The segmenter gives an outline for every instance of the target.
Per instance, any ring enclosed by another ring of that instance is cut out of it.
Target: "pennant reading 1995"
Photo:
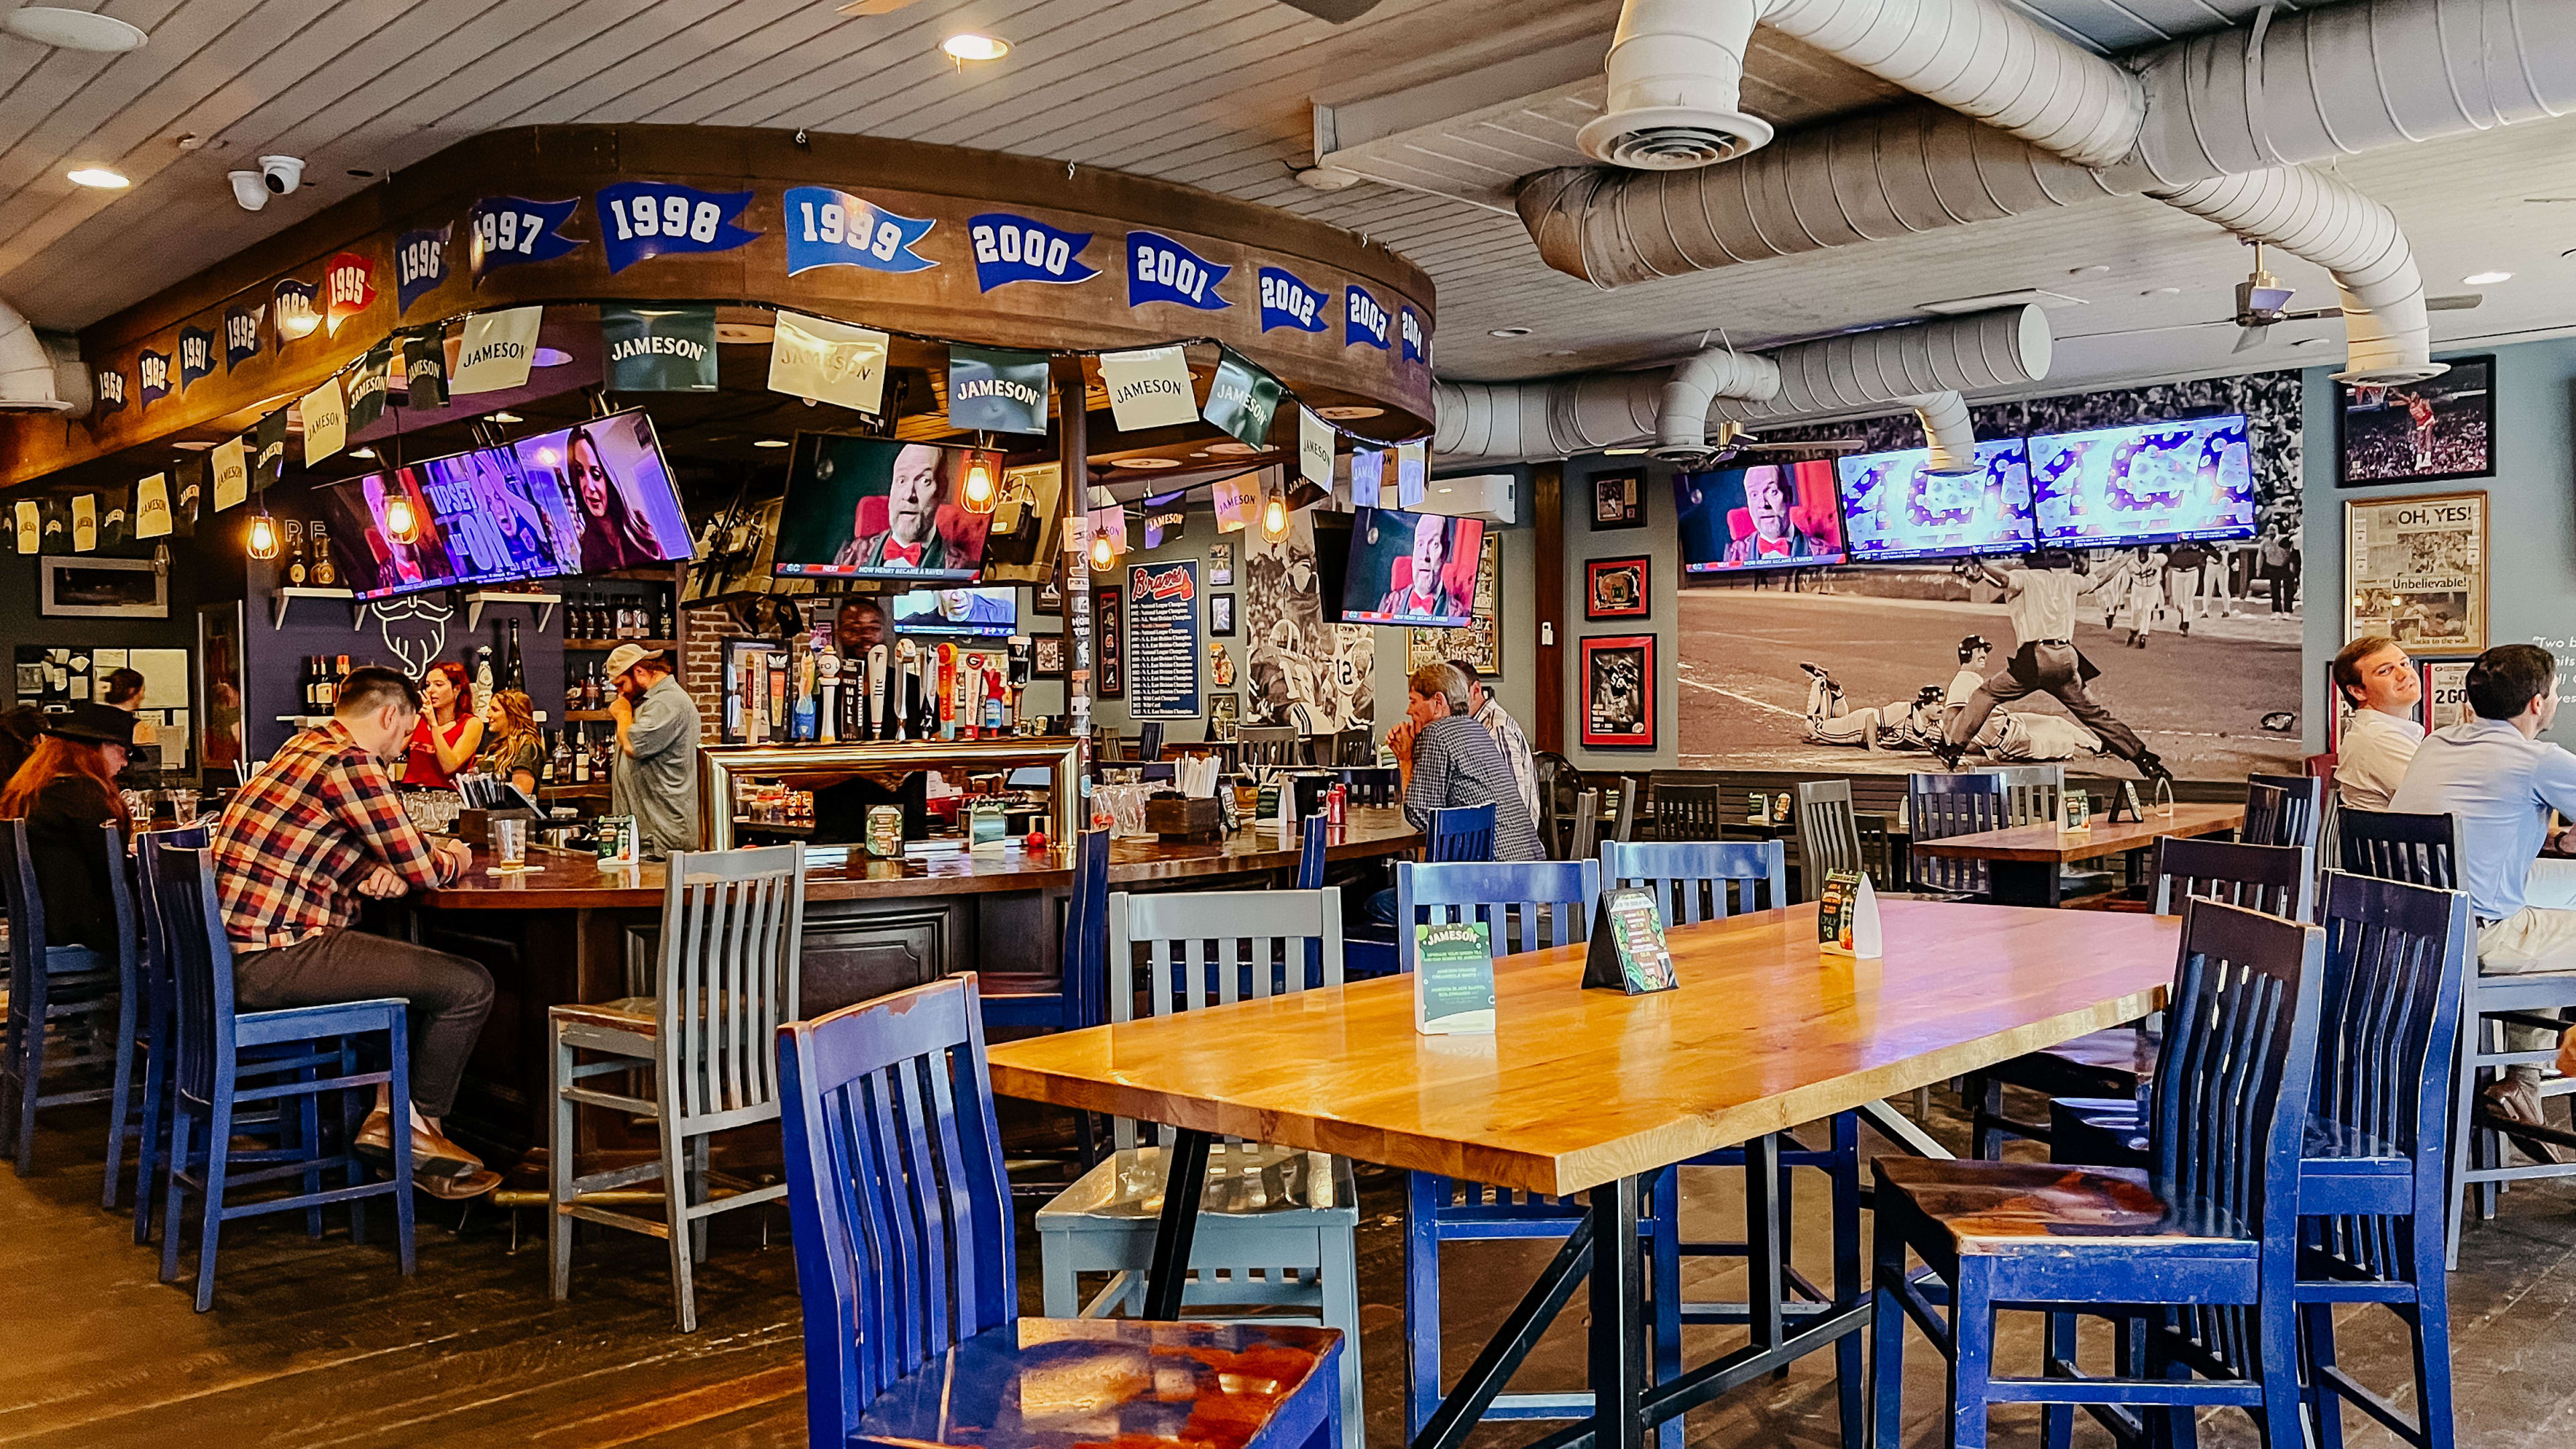
[[[670,183],[625,182],[600,189],[596,195],[603,244],[612,274],[655,256],[728,251],[743,246],[760,235],[734,224],[752,198],[753,192],[709,192]]]
[[[324,279],[324,308],[327,335],[334,337],[345,322],[364,312],[379,295],[374,285],[372,261],[360,253],[343,252],[333,256],[327,264]]]
[[[850,265],[891,273],[910,273],[938,265],[912,249],[932,231],[936,221],[903,216],[851,194],[827,186],[791,187],[783,194],[789,276],[823,266]]]

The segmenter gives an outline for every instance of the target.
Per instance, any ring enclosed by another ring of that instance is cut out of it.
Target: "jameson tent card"
[[[1585,988],[1616,988],[1633,995],[1674,989],[1678,983],[1654,892],[1643,888],[1604,890],[1594,921],[1583,984]]]
[[[1424,1034],[1489,1034],[1495,1031],[1495,986],[1489,922],[1479,921],[1416,924],[1415,999],[1417,1032]]]

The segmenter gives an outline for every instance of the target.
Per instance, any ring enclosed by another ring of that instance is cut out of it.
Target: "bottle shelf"
[[[566,722],[607,722],[614,718],[612,712],[605,709],[599,710],[567,710],[563,717]]]
[[[529,607],[534,614],[536,633],[543,635],[557,606],[563,602],[560,594],[480,590],[466,592],[463,597],[468,607],[467,631],[471,633],[479,629],[484,609],[491,604],[508,604]]]
[[[572,639],[563,642],[562,648],[568,652],[608,652],[626,644],[636,644],[650,651],[675,651],[679,646],[677,640],[663,639],[608,639],[604,640]]]

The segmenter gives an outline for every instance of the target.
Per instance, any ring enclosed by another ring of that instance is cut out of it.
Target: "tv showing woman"
[[[600,443],[586,427],[572,428],[564,446],[566,472],[581,524],[581,573],[598,573],[658,561],[664,557],[650,525],[611,471]]]

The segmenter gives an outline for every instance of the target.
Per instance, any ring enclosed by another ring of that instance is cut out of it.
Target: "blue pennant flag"
[[[612,274],[654,256],[728,251],[747,244],[760,234],[735,225],[735,220],[752,199],[753,192],[710,192],[670,183],[628,182],[602,188],[595,196],[603,242]]]
[[[469,213],[469,273],[477,282],[497,268],[552,260],[570,254],[586,242],[561,234],[579,204],[578,198],[547,202],[505,196],[480,199]]]
[[[1400,334],[1400,356],[1403,361],[1411,363],[1427,362],[1427,337],[1419,314],[1409,305],[1400,308],[1399,320]]]
[[[215,335],[204,328],[190,327],[180,331],[177,349],[178,390],[183,393],[194,382],[213,373],[215,365]]]
[[[265,303],[229,306],[224,314],[223,337],[227,371],[237,368],[243,363],[257,357],[261,350],[261,321]]]
[[[280,351],[289,342],[309,336],[321,326],[322,316],[316,305],[319,295],[318,285],[287,278],[276,283],[272,295],[272,322]]]
[[[807,186],[787,189],[784,198],[789,276],[823,266],[852,265],[883,272],[910,273],[938,265],[912,250],[935,226],[934,220],[906,217],[833,187]]]
[[[94,373],[95,400],[93,411],[97,416],[122,411],[127,402],[127,379],[119,369],[103,368]]]
[[[1345,292],[1345,346],[1366,345],[1382,351],[1390,347],[1389,314],[1366,290],[1355,285],[1348,285]]]
[[[1262,267],[1259,273],[1262,331],[1285,326],[1309,333],[1320,333],[1326,331],[1329,301],[1325,294],[1305,284],[1291,273],[1277,267]]]
[[[406,230],[399,235],[395,258],[398,303],[397,315],[407,311],[416,301],[444,283],[449,276],[448,249],[453,230],[452,224],[432,229]]]
[[[171,359],[167,354],[144,350],[138,357],[139,392],[138,405],[147,406],[152,402],[170,394],[172,390],[170,367]]]
[[[1079,260],[1094,234],[1067,232],[1023,216],[1009,213],[984,213],[969,219],[969,235],[976,264],[979,290],[987,292],[1008,283],[1025,281],[1058,284],[1080,283],[1098,275],[1098,270]]]
[[[1127,233],[1130,308],[1154,302],[1168,302],[1208,311],[1231,307],[1231,303],[1218,294],[1217,287],[1233,268],[1208,261],[1179,243],[1157,233],[1139,230]]]

